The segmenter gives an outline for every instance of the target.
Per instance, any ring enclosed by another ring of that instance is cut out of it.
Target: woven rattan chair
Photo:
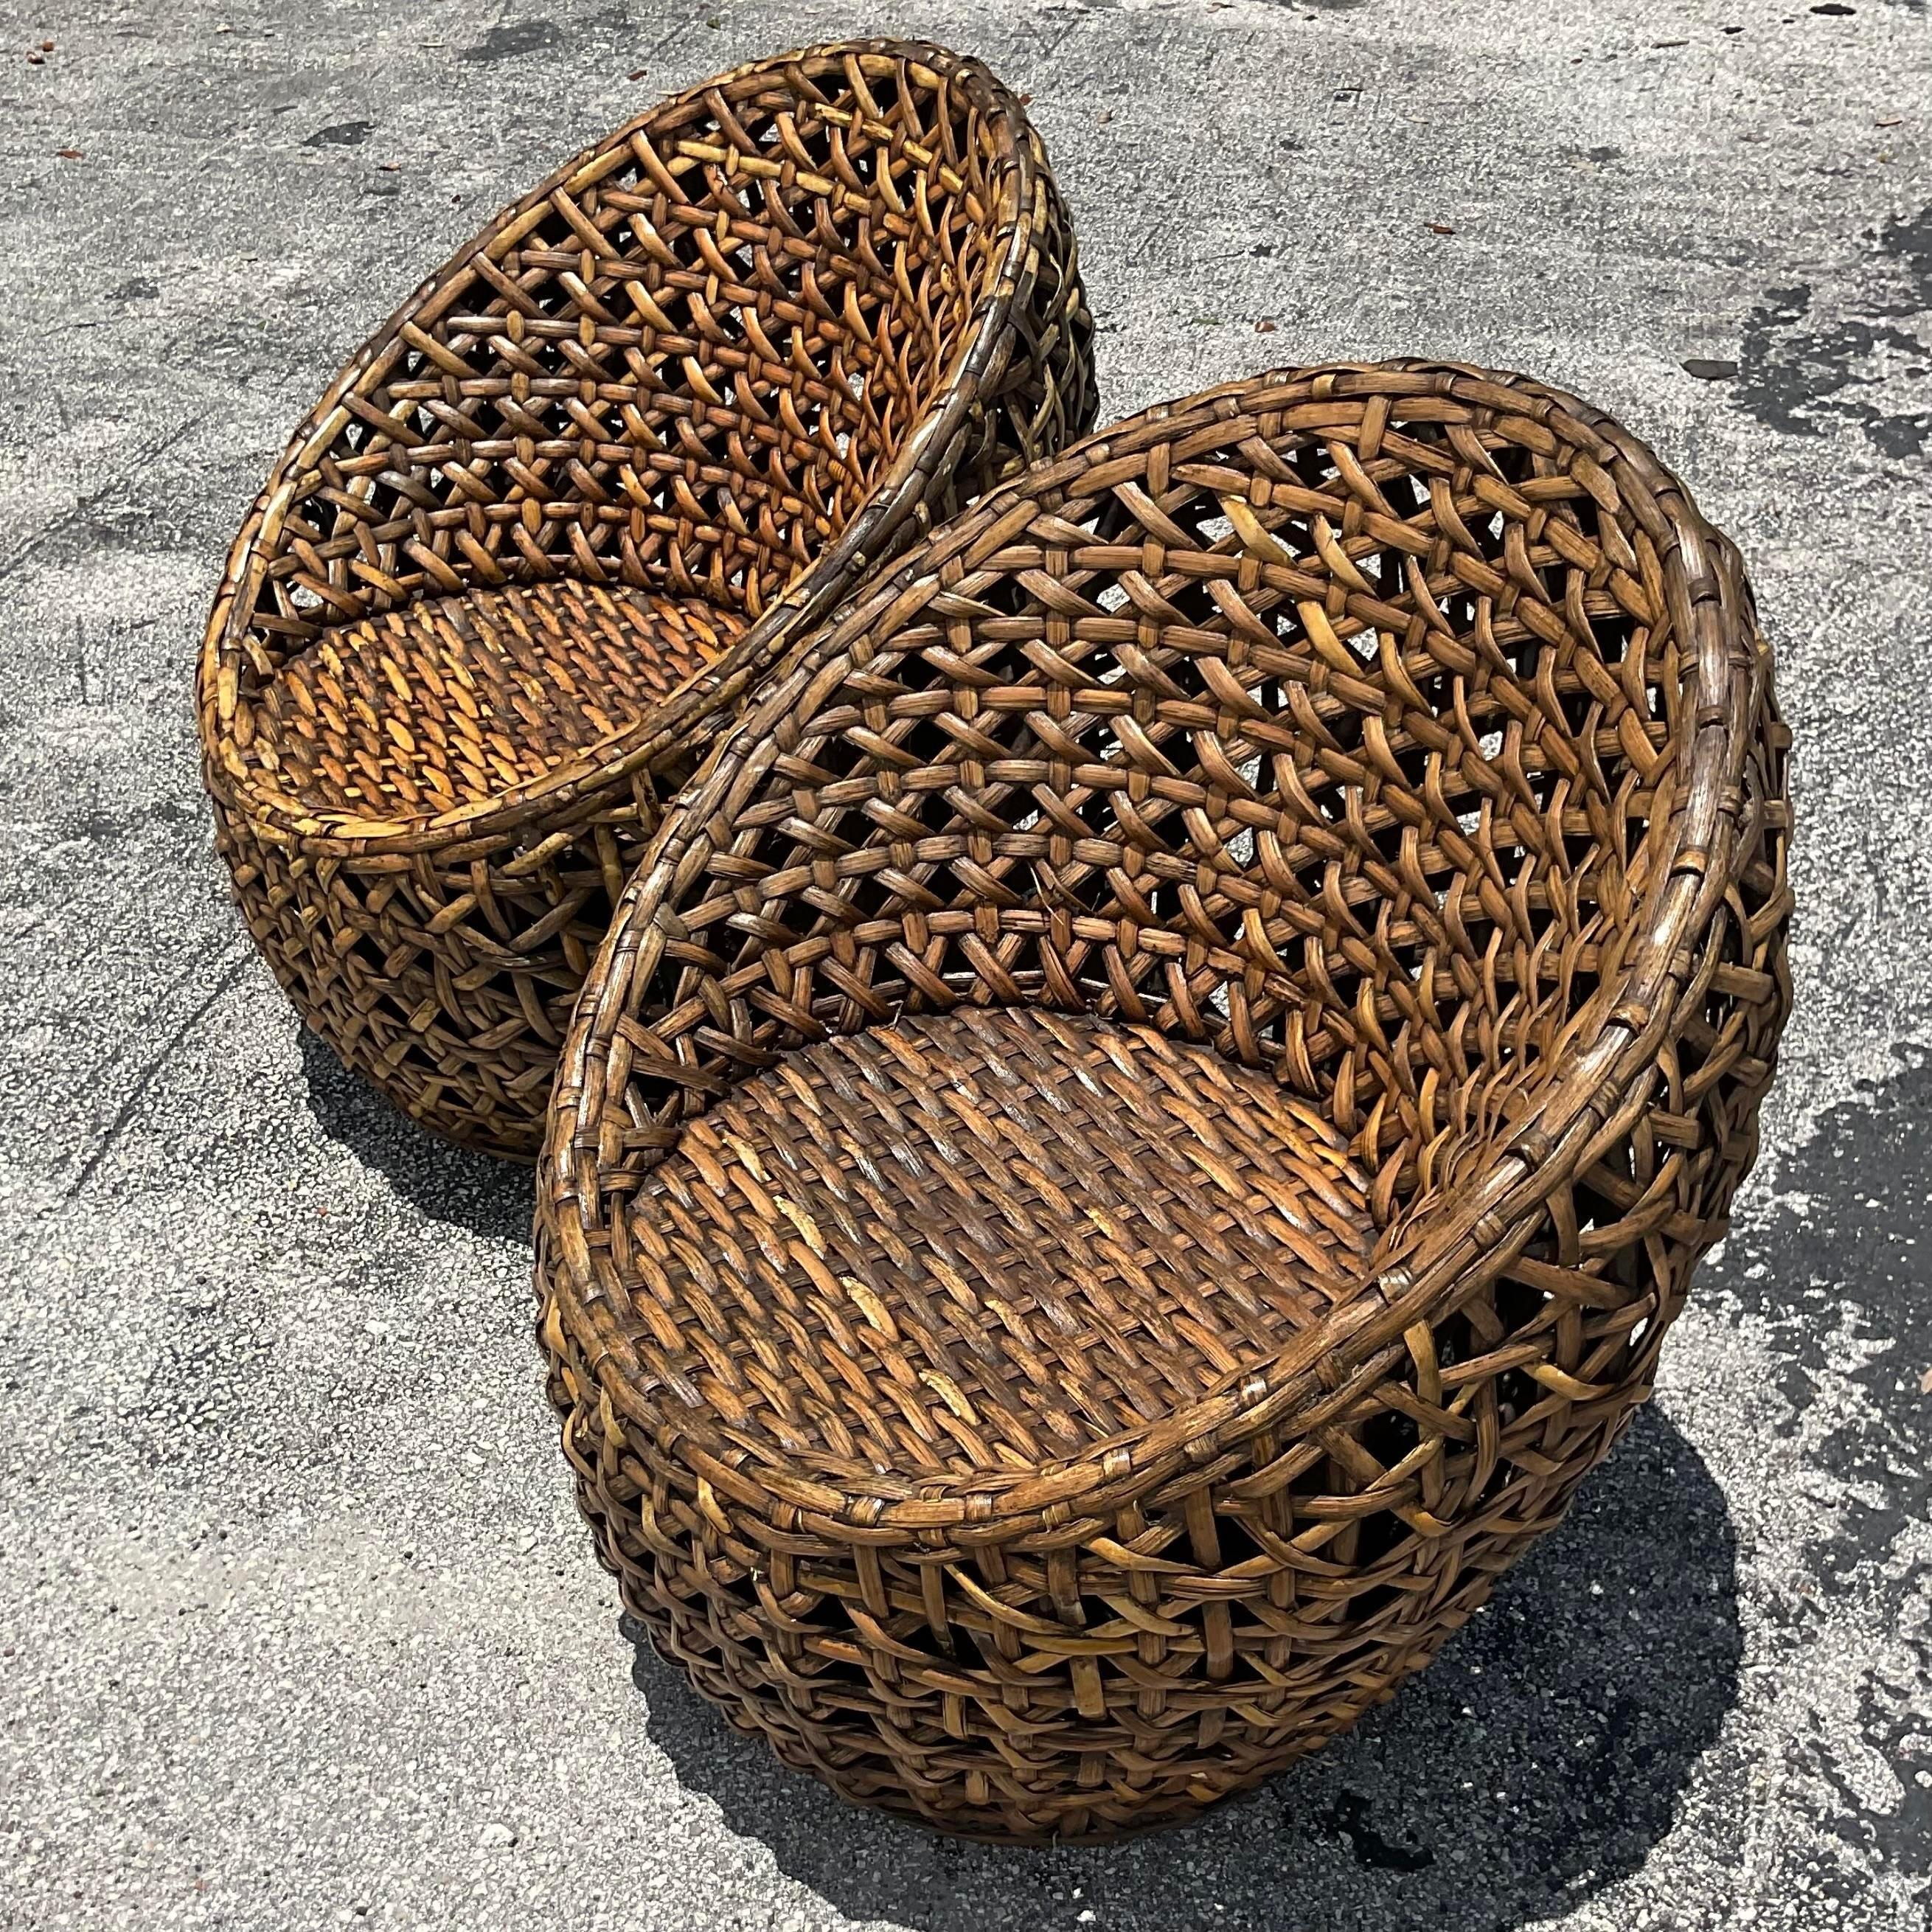
[[[502,214],[403,306],[345,369],[287,448],[236,542],[208,630],[198,683],[205,767],[224,851],[252,934],[306,1018],[343,1058],[422,1124],[460,1142],[530,1158],[574,994],[661,806],[734,708],[857,578],[1005,472],[1058,447],[1091,422],[1090,335],[1071,236],[1040,146],[1016,100],[982,66],[932,47],[880,42],[823,48],[746,68],[680,94],[590,149]]]
[[[992,1837],[1094,1836],[1177,1819],[1258,1779],[1348,1725],[1432,1655],[1565,1505],[1650,1389],[1662,1339],[1747,1168],[1787,1000],[1785,732],[1738,558],[1643,446],[1597,411],[1520,377],[1403,363],[1281,373],[1136,417],[995,493],[869,586],[736,734],[664,827],[588,980],[565,1053],[538,1188],[542,1334],[581,1502],[630,1610],[734,1719],[852,1798]]]

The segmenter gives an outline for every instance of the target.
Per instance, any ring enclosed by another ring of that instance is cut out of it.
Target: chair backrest
[[[956,464],[960,491],[973,492],[1085,424],[1092,408],[1085,312],[1051,178],[1018,102],[980,64],[928,46],[880,42],[820,48],[745,68],[669,100],[580,156],[513,206],[417,292],[354,359],[292,442],[239,538],[211,632],[203,679],[244,692],[322,631],[424,596],[562,576],[701,598],[753,624],[804,576],[834,584],[856,556],[876,560],[922,512],[964,499],[934,485]]]
[[[1472,1223],[1574,1127],[1621,1131],[1590,1157],[1600,1212],[1615,1220],[1679,1156],[1678,1216],[1719,1216],[1753,1150],[1748,1132],[1787,1004],[1784,731],[1737,559],[1648,452],[1598,412],[1524,380],[1439,365],[1400,364],[1286,371],[1140,416],[1005,488],[866,590],[746,724],[670,821],[632,884],[586,992],[557,1093],[550,1157],[564,1186],[623,1191],[715,1092],[800,1041],[964,1002],[1085,1010],[1203,1041],[1321,1105],[1351,1140],[1386,1231],[1420,1197],[1464,1188]]]

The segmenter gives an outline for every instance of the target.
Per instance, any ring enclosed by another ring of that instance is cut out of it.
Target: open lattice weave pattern
[[[881,42],[818,49],[748,68],[687,91],[590,149],[502,214],[376,332],[292,440],[238,538],[211,621],[199,680],[205,769],[225,855],[253,935],[313,1027],[416,1118],[457,1140],[529,1156],[575,989],[667,796],[730,714],[858,576],[1015,466],[1054,451],[1091,422],[1090,332],[1069,228],[1039,142],[1016,99],[981,66],[934,48]]]
[[[1520,377],[1401,363],[1285,372],[1134,418],[995,493],[874,583],[758,708],[665,824],[587,981],[562,1060],[538,1192],[542,1331],[582,1504],[631,1610],[736,1720],[852,1797],[994,1837],[1100,1834],[1188,1814],[1332,1736],[1427,1659],[1567,1502],[1650,1388],[1660,1342],[1748,1165],[1787,1000],[1785,732],[1738,560],[1647,450],[1600,412]]]

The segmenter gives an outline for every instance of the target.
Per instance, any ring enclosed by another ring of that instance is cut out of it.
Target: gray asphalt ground
[[[314,0],[302,8],[98,0],[26,14],[8,0],[0,62],[0,1926],[727,1928],[1919,1928],[1932,1891],[1932,21],[1920,2],[1475,4],[1467,0],[1062,0],[1062,4],[616,0]],[[1254,1798],[1187,1831],[1105,1852],[1000,1852],[850,1814],[734,1736],[626,1640],[572,1508],[526,1334],[528,1181],[422,1142],[304,1042],[228,905],[196,775],[190,676],[203,614],[231,533],[280,442],[343,357],[433,264],[505,200],[658,92],[788,44],[891,26],[973,49],[1031,92],[1081,230],[1110,414],[1282,361],[1439,353],[1534,371],[1610,407],[1676,464],[1751,561],[1797,738],[1797,1010],[1760,1171],[1670,1348],[1658,1400],[1574,1514],[1427,1676],[1358,1732]]]

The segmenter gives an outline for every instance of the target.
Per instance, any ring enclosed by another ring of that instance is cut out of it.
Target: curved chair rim
[[[974,401],[972,384],[993,364],[1020,290],[1040,216],[1040,167],[1020,100],[982,61],[928,42],[878,38],[820,44],[740,65],[670,94],[559,167],[465,242],[368,337],[290,439],[232,545],[197,665],[197,698],[210,758],[230,743],[249,622],[267,566],[256,544],[262,530],[287,510],[304,466],[327,449],[351,417],[344,402],[394,338],[402,320],[435,316],[436,296],[476,254],[534,213],[556,190],[597,180],[633,137],[668,112],[754,74],[854,58],[904,62],[968,91],[1006,139],[1010,164],[1005,204],[988,213],[1007,238],[946,370],[940,395],[908,433],[892,466],[842,531],[717,660],[691,676],[633,725],[578,753],[551,772],[484,800],[431,814],[371,818],[337,810],[292,811],[261,794],[251,772],[224,764],[227,779],[248,801],[258,830],[326,856],[408,855],[472,840],[500,842],[538,817],[550,822],[610,784],[649,769],[686,734],[695,718],[738,698],[755,676],[830,609],[842,586],[862,574],[921,500],[922,482]]]
[[[838,1532],[1063,1534],[1270,1430],[1317,1428],[1345,1411],[1400,1358],[1405,1334],[1515,1256],[1531,1236],[1541,1202],[1581,1170],[1605,1130],[1627,1127],[1650,1096],[1656,1052],[1695,968],[1688,944],[1730,886],[1730,848],[1742,811],[1740,774],[1762,679],[1761,654],[1730,647],[1738,624],[1756,634],[1736,553],[1646,444],[1599,410],[1535,380],[1461,364],[1412,359],[1282,368],[1149,409],[1088,437],[991,491],[842,606],[810,653],[750,710],[661,829],[633,877],[586,984],[564,1051],[538,1180],[538,1216],[560,1306],[596,1364],[608,1355],[578,1202],[579,1162],[595,1172],[604,1087],[586,1073],[614,1039],[642,938],[680,872],[692,828],[707,821],[745,782],[741,763],[794,711],[812,712],[853,662],[848,645],[969,550],[989,556],[1030,516],[1035,502],[1124,455],[1198,435],[1210,446],[1226,418],[1280,401],[1307,404],[1364,394],[1455,392],[1517,416],[1562,417],[1600,465],[1626,464],[1650,487],[1650,502],[1632,506],[1659,548],[1665,598],[1694,655],[1697,701],[1685,707],[1685,765],[1663,848],[1622,970],[1578,1011],[1594,1024],[1458,1199],[1385,1233],[1354,1304],[1268,1362],[1232,1371],[1198,1401],[1037,1469],[898,1482],[872,1477],[841,1486],[761,1469],[758,1484],[736,1476],[725,1444],[704,1445],[681,1427],[679,1449],[735,1500],[762,1514],[776,1508]],[[620,1378],[599,1377],[616,1406],[644,1426],[651,1420]]]

